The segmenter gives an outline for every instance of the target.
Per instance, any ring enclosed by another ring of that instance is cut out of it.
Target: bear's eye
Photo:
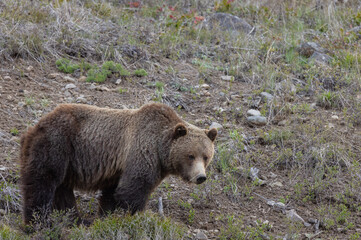
[[[191,160],[194,160],[195,159],[194,155],[190,155],[187,157]]]
[[[205,162],[209,159],[207,158],[209,157],[205,156],[203,158]]]

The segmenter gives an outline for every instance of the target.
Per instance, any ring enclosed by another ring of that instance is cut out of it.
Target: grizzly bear
[[[214,142],[217,135],[217,129],[206,130],[196,127],[182,120],[173,109],[164,104],[152,103],[137,109],[117,110],[79,104],[64,104],[59,106],[40,120],[35,127],[29,129],[22,137],[20,158],[22,194],[23,198],[23,220],[27,224],[33,221],[34,213],[38,213],[46,215],[52,210],[68,210],[72,208],[77,218],[76,201],[73,190],[93,191],[100,190],[99,211],[100,215],[119,208],[124,209],[133,214],[144,209],[149,196],[165,177],[171,174],[180,176],[184,181],[199,184],[206,180],[206,169],[213,157],[214,151]]]

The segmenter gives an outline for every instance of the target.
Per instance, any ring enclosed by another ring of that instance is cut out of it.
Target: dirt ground
[[[79,80],[80,76],[74,76],[61,73],[53,66],[41,66],[34,62],[22,60],[16,60],[12,62],[1,62],[0,71],[0,173],[10,179],[18,170],[19,139],[21,134],[30,126],[34,125],[40,118],[61,103],[78,102],[104,107],[115,108],[136,108],[153,100],[155,96],[154,82],[159,81],[165,83],[163,97],[163,101],[173,106],[184,119],[200,127],[207,128],[213,122],[224,124],[218,139],[219,142],[227,138],[227,131],[231,129],[241,129],[246,136],[256,137],[258,128],[269,129],[277,125],[271,122],[266,127],[252,127],[246,124],[244,116],[249,107],[248,98],[254,94],[252,86],[240,81],[229,82],[221,80],[220,72],[210,72],[211,79],[208,83],[209,89],[204,90],[199,86],[198,71],[189,63],[185,61],[172,63],[173,67],[177,70],[177,76],[171,76],[165,72],[166,67],[160,67],[156,73],[140,78],[135,77],[123,78],[119,84],[115,83],[116,79],[109,79],[104,83],[98,85]],[[170,177],[155,191],[150,200],[148,206],[153,212],[158,212],[158,199],[162,196],[165,215],[177,221],[187,225],[191,234],[199,229],[203,230],[209,239],[216,239],[222,228],[228,228],[227,216],[243,217],[242,226],[257,226],[263,223],[270,225],[267,235],[275,237],[284,237],[288,234],[294,233],[285,214],[272,208],[262,196],[269,200],[279,200],[281,196],[293,194],[290,177],[287,172],[255,163],[260,170],[259,176],[268,183],[264,186],[253,186],[252,193],[248,196],[236,196],[224,190],[227,186],[221,181],[225,176],[213,166],[211,180],[200,186],[189,185],[174,177]],[[336,126],[335,134],[342,134],[349,139],[360,140],[360,129],[355,129],[351,133],[342,120],[334,121],[329,117],[339,113],[319,110],[318,119],[326,119]],[[317,218],[317,204],[297,202],[287,202],[287,208],[296,210],[303,219]],[[346,239],[350,232],[338,231],[322,231],[316,238],[329,239]],[[265,155],[273,153],[272,146],[266,145],[256,141],[252,151],[260,151]],[[174,84],[175,82],[198,89],[196,94],[179,91]],[[301,227],[296,231],[307,239],[303,234],[307,233],[312,235],[315,231],[315,227],[311,223],[311,227]],[[238,177],[238,187],[242,188],[243,184],[248,184],[252,181],[240,171]],[[360,232],[361,216],[358,212],[351,217],[356,226],[355,232]],[[79,200],[85,206],[94,195],[77,193]],[[183,203],[190,203],[194,210],[194,215],[190,215],[189,209]],[[95,218],[85,207],[84,214],[90,218]],[[167,59],[157,62],[161,66],[167,66]],[[67,84],[75,84],[75,88],[65,89]],[[223,109],[228,114],[219,114],[219,109]],[[296,125],[297,121],[290,119],[291,123]],[[221,89],[228,89],[228,92],[222,93]],[[119,88],[127,90],[120,93]],[[12,129],[17,129],[19,133],[15,133]],[[313,99],[307,101],[312,104]],[[234,100],[231,105],[230,99]],[[282,184],[271,184],[277,182]]]

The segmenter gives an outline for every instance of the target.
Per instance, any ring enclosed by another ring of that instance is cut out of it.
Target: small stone
[[[104,86],[98,86],[97,85],[96,90],[100,91],[104,91],[109,92],[110,90],[110,89]]]
[[[284,212],[286,209],[286,205],[284,203],[280,202],[276,202],[273,206],[273,209],[276,211],[281,212],[285,213]]]
[[[207,240],[208,239],[204,232],[200,230],[198,230],[196,234],[196,239],[199,240]]]
[[[207,90],[203,90],[199,93],[203,96],[210,96],[211,95]]]
[[[58,73],[50,73],[48,76],[48,78],[53,79],[58,78],[56,77],[62,76]]]
[[[233,81],[234,79],[234,77],[232,76],[221,76],[221,79],[225,81]]]
[[[70,97],[71,95],[72,94],[68,91],[65,91],[64,94],[66,97]]]
[[[75,89],[76,87],[76,85],[74,84],[67,84],[65,87],[65,89]]]
[[[287,120],[283,120],[277,123],[279,124],[276,125],[281,126],[285,126],[287,124]]]
[[[318,221],[319,220],[312,218],[310,218],[309,217],[308,222],[312,224],[316,224]]]
[[[207,90],[210,89],[210,85],[206,84],[202,84],[200,87]]]
[[[80,76],[78,79],[78,81],[83,82],[85,82],[87,78],[86,76]]]
[[[247,21],[234,15],[227,13],[215,13],[206,18],[201,25],[202,26],[206,27],[208,29],[217,29],[222,31],[226,31],[230,32],[234,37],[240,36],[238,35],[242,33],[248,34],[252,34],[251,35],[255,33],[255,27],[251,26]]]
[[[303,220],[303,218],[298,215],[294,209],[290,209],[292,210],[286,211],[286,215],[291,221],[296,222],[301,222],[307,227],[311,226],[311,225]]]
[[[350,32],[354,32],[352,33],[356,34],[357,38],[360,39],[361,39],[361,26],[357,26],[353,28],[348,31],[348,33]]]
[[[97,86],[96,85],[92,83],[88,88],[91,90],[93,90],[97,88]]]
[[[18,105],[20,108],[25,106],[25,102],[18,102]]]
[[[87,99],[85,98],[83,97],[85,96],[79,96],[76,100],[77,103],[82,103],[86,104],[87,103]]]
[[[334,115],[330,118],[337,120],[340,118],[336,115]]]
[[[247,122],[253,125],[262,126],[266,125],[267,123],[267,118],[262,116],[250,116],[248,117],[247,118]]]
[[[233,100],[237,100],[240,99],[240,95],[236,94],[234,94],[229,97]]]
[[[276,178],[278,175],[272,172],[270,172],[269,177],[272,178]]]
[[[287,92],[296,93],[297,89],[296,86],[290,81],[284,80],[280,82],[275,84],[275,91],[278,92],[282,92],[280,91]]]
[[[315,52],[323,53],[326,51],[320,45],[314,42],[304,42],[299,46],[297,50],[298,50],[299,54],[303,56],[308,58],[312,56]]]
[[[76,83],[75,82],[77,81],[73,78],[68,76],[65,76],[64,79],[68,81]]]
[[[261,115],[260,111],[253,109],[251,109],[247,111],[247,115],[250,116],[261,116]]]
[[[274,98],[272,94],[265,92],[263,92],[260,94],[263,100],[268,102],[269,101],[270,101]]]
[[[212,123],[209,128],[210,129],[214,128],[218,130],[222,130],[223,128],[224,127],[220,124],[216,122],[212,122]]]
[[[4,80],[8,80],[11,81],[13,79],[9,76],[5,76],[4,79]]]
[[[121,79],[117,79],[115,83],[115,84],[119,85],[122,81]]]
[[[35,69],[34,68],[33,66],[29,66],[25,69],[29,72],[31,72]]]
[[[323,64],[327,64],[331,62],[333,58],[328,55],[324,53],[316,52],[315,51],[309,59],[311,61],[315,61],[315,62]]]
[[[0,209],[0,215],[5,215],[6,214],[6,210],[4,209]]]
[[[283,184],[281,182],[277,181],[272,183],[269,185],[272,187],[283,187]]]

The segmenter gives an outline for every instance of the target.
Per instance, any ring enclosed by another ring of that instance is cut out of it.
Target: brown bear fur
[[[77,215],[75,199],[73,189],[88,191],[101,190],[102,194],[99,200],[99,211],[101,215],[118,207],[128,210],[132,213],[143,210],[150,194],[168,174],[180,175],[185,181],[195,182],[193,174],[201,174],[194,168],[205,169],[212,159],[214,151],[214,143],[217,133],[216,129],[208,130],[200,129],[182,120],[173,109],[163,104],[152,103],[135,110],[121,110],[100,108],[92,106],[77,104],[68,104],[60,105],[53,111],[41,119],[35,127],[29,129],[21,140],[21,177],[23,201],[23,217],[26,224],[33,220],[34,212],[48,213],[53,209],[61,210],[74,209]],[[205,176],[196,183],[200,183],[205,180]]]

